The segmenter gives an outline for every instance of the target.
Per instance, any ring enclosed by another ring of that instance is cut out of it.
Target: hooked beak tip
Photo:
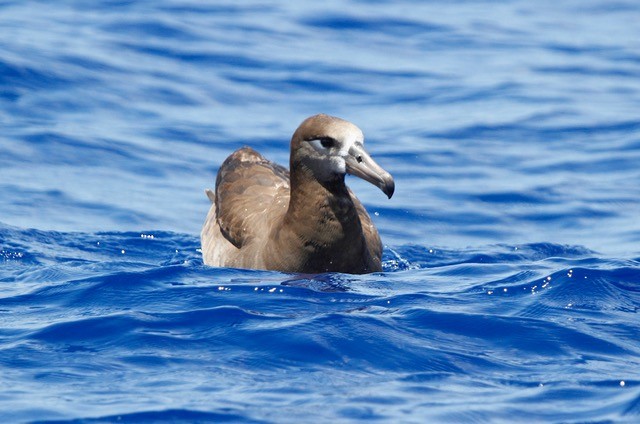
[[[384,181],[380,186],[380,189],[387,195],[390,200],[393,195],[395,190],[395,184],[393,179],[389,174],[387,179],[386,177]]]

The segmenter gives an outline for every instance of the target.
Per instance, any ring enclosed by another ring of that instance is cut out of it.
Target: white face
[[[329,128],[325,135],[306,141],[314,148],[317,157],[322,161],[321,165],[325,168],[327,172],[334,174],[346,174],[346,169],[345,156],[346,158],[352,146],[356,143],[364,144],[364,137],[362,131],[354,125],[347,122],[341,122],[340,125],[336,125]]]

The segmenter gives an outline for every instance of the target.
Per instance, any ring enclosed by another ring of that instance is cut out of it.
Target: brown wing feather
[[[289,189],[289,171],[285,168],[267,160],[254,150],[248,147],[243,147],[229,156],[221,166],[217,176],[215,193],[216,213],[216,220],[224,237],[235,246],[240,248],[256,235],[252,233],[255,227],[249,223],[264,214],[272,203],[277,192],[284,188]]]

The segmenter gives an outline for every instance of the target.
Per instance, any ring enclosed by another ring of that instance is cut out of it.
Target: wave
[[[541,420],[574,416],[590,419],[637,417],[637,400],[632,393],[638,382],[637,312],[640,305],[640,267],[636,259],[610,259],[583,247],[543,243],[516,246],[498,245],[462,250],[429,249],[415,244],[385,248],[383,273],[359,276],[329,273],[312,276],[263,271],[207,268],[201,264],[197,237],[161,231],[90,233],[69,233],[0,227],[2,258],[0,313],[6,318],[0,332],[0,364],[18,387],[26,388],[33,379],[84,402],[92,402],[86,388],[94,385],[114,399],[153,386],[155,392],[174,392],[178,386],[191,401],[179,395],[169,405],[192,405],[186,408],[156,410],[134,397],[115,415],[105,406],[96,406],[92,414],[51,405],[42,411],[46,416],[81,417],[83,421],[108,421],[116,418],[143,422],[161,419],[216,421],[260,421],[263,401],[254,397],[277,390],[271,401],[286,407],[307,396],[306,405],[323,417],[360,418],[376,416],[377,396],[353,397],[353,386],[372,393],[386,393],[391,412],[379,418],[401,417],[400,404],[437,420],[448,417],[462,395],[470,403],[453,418],[480,420],[507,416],[505,412],[488,414],[476,398],[508,408],[524,408],[529,418]],[[254,400],[244,401],[245,409],[220,410],[221,401],[210,398],[212,393],[235,398],[248,393]],[[337,415],[321,413],[323,387],[333,392],[342,411]],[[550,414],[530,406],[541,402],[566,408],[571,399],[571,409]],[[596,396],[604,401],[595,409],[589,400]]]

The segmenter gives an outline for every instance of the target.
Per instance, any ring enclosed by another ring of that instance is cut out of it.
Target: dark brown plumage
[[[215,192],[207,189],[207,194],[212,203],[201,233],[202,251],[205,264],[215,266],[277,270],[288,272],[315,273],[326,272],[367,273],[381,270],[382,245],[377,231],[365,209],[344,182],[346,172],[378,185],[390,198],[395,188],[392,176],[378,166],[364,150],[362,132],[354,125],[341,119],[321,114],[306,119],[295,132],[291,141],[290,172],[283,167],[267,160],[250,147],[241,148],[228,157],[221,166],[217,176]]]

